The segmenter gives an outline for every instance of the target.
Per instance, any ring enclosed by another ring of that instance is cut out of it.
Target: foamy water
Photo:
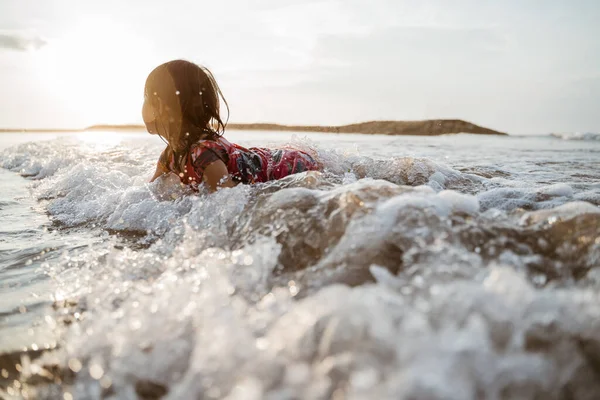
[[[26,393],[55,398],[67,392],[75,398],[97,398],[360,399],[409,399],[596,398],[600,382],[600,141],[563,140],[555,137],[494,137],[459,135],[430,138],[316,134],[294,137],[284,133],[230,132],[227,138],[245,145],[290,145],[318,152],[326,171],[301,174],[277,182],[225,189],[211,195],[190,193],[172,175],[147,184],[163,144],[156,138],[134,133],[123,135],[108,132],[81,135],[31,136],[8,135],[0,160],[2,185],[15,189],[2,195],[0,213],[6,222],[0,255],[3,303],[2,348],[5,353],[30,354],[21,360],[17,383],[3,389],[5,395]],[[53,349],[30,361],[38,349]]]
[[[600,133],[588,132],[573,132],[569,133],[554,133],[550,135],[559,139],[568,140],[585,140],[590,141],[594,140],[596,141],[600,141]]]

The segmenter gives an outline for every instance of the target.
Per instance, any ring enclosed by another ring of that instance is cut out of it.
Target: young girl
[[[246,148],[229,142],[223,136],[225,125],[220,115],[220,98],[227,104],[213,76],[208,69],[184,60],[174,60],[161,65],[152,71],[146,81],[142,114],[144,122],[149,133],[158,135],[168,144],[159,159],[152,181],[163,174],[171,172],[178,174],[182,183],[190,185],[195,189],[202,183],[206,184],[211,192],[220,187],[232,187],[239,183],[255,183],[279,179],[291,174],[309,170],[318,170],[319,166],[315,159],[305,152],[293,149]]]

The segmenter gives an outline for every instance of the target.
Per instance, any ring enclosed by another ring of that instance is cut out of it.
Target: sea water
[[[71,398],[384,399],[457,399],[558,398],[595,399],[600,391],[600,137],[593,134],[516,137],[462,135],[410,137],[230,131],[228,139],[246,146],[293,146],[319,155],[324,171],[302,173],[277,182],[224,189],[210,195],[182,187],[174,175],[148,183],[164,144],[158,138],[134,132],[43,133],[0,134],[0,349],[1,395],[7,397]]]

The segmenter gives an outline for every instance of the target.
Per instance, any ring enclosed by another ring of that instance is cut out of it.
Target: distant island
[[[507,133],[497,131],[476,125],[472,123],[456,119],[435,119],[433,120],[411,121],[372,121],[340,126],[293,126],[274,124],[257,123],[253,124],[230,124],[226,127],[230,129],[245,130],[265,130],[307,132],[342,133],[374,134],[431,136],[462,133],[493,135],[507,135]]]
[[[411,121],[372,121],[340,126],[307,126],[285,125],[266,123],[231,123],[227,125],[227,129],[232,130],[288,131],[295,132],[347,133],[368,134],[403,135],[432,136],[463,133],[489,135],[507,135],[507,133],[492,130],[466,121],[455,119],[432,119],[434,120]],[[0,129],[0,132],[13,132],[17,131],[28,132],[59,132],[72,131],[76,132],[106,130],[145,130],[144,125],[94,125],[80,130],[36,129]]]

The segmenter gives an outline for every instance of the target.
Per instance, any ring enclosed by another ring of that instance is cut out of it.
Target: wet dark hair
[[[185,164],[185,159],[191,145],[201,139],[215,140],[218,136],[223,136],[227,121],[224,122],[220,114],[220,104],[222,100],[227,109],[227,119],[229,115],[229,107],[212,73],[206,68],[185,60],[173,60],[160,65],[149,74],[145,84],[145,95],[153,110],[158,110],[160,102],[167,111],[165,115],[155,115],[154,126],[159,134],[168,144],[162,156],[169,160],[173,154],[175,161],[175,167],[181,172]]]

